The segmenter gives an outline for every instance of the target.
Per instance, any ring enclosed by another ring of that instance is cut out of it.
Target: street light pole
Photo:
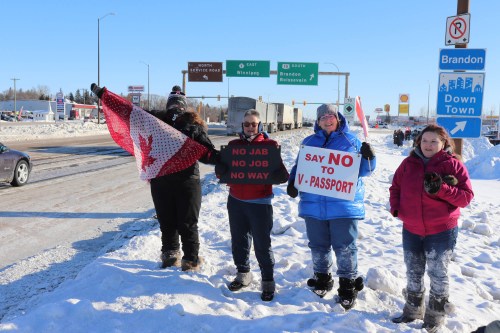
[[[147,66],[148,70],[148,105],[147,103],[148,107],[148,111],[150,111],[150,86],[149,82],[150,84],[149,67],[150,67],[149,64],[148,64],[143,61],[140,62],[144,64]]]
[[[110,12],[101,17],[97,19],[98,23],[98,80],[97,84],[100,88],[100,20],[101,20],[110,15],[116,15],[112,12]],[[98,100],[98,105],[97,112],[98,124],[100,124],[100,107],[101,103],[99,98]]]
[[[83,104],[85,104],[85,95],[86,89],[84,88],[79,88],[82,90]]]
[[[338,81],[338,85],[337,90],[338,90],[337,103],[337,108],[339,108],[340,98],[340,74],[337,74]],[[336,67],[338,73],[340,72],[339,68],[336,64],[328,62],[325,64],[330,64]]]
[[[428,80],[428,96],[427,111],[427,126],[429,123],[429,107],[430,91],[430,83]]]
[[[16,81],[21,79],[15,78],[10,79],[13,80],[14,84],[14,115],[17,116],[17,108],[16,101],[17,103],[16,88]]]

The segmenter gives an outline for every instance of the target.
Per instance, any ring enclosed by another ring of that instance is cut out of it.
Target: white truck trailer
[[[278,115],[277,120],[278,126],[278,130],[282,131],[287,130],[294,128],[294,111],[293,107],[282,103],[276,103],[278,110]]]
[[[302,109],[298,108],[294,108],[294,128],[297,129],[302,127],[303,118],[303,114]]]
[[[254,109],[259,112],[264,131],[271,132],[276,132],[277,124],[277,111],[276,107],[264,102],[248,97],[230,97],[228,104],[227,131],[227,135],[234,135],[242,131],[243,114],[249,109]]]

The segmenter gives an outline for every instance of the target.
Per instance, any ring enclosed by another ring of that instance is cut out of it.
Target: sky
[[[156,220],[149,216],[134,218],[124,224],[123,232],[112,240],[97,256],[90,257],[82,245],[58,246],[17,262],[0,270],[0,332],[239,332],[325,332],[359,333],[420,332],[421,321],[396,325],[389,320],[401,312],[404,304],[400,290],[406,285],[401,240],[401,221],[390,215],[388,202],[389,188],[394,170],[411,150],[411,142],[406,142],[401,149],[392,143],[392,134],[385,130],[371,130],[368,137],[377,154],[377,167],[373,174],[364,178],[366,191],[365,197],[366,219],[359,224],[358,252],[360,273],[365,279],[365,287],[359,294],[356,306],[347,312],[333,300],[339,280],[335,277],[334,291],[321,299],[308,289],[306,282],[313,272],[304,221],[297,216],[298,199],[292,199],[286,193],[286,184],[274,186],[272,243],[276,259],[275,274],[277,292],[274,301],[267,303],[260,301],[260,282],[259,269],[252,251],[251,258],[253,281],[244,291],[231,293],[226,286],[236,273],[232,260],[226,203],[228,192],[227,186],[218,183],[211,169],[204,173],[202,180],[202,208],[199,221],[201,250],[205,263],[198,273],[184,273],[177,268],[159,269],[160,231]],[[462,210],[457,246],[450,264],[450,299],[455,308],[447,317],[442,333],[469,332],[500,317],[500,266],[498,230],[500,226],[500,174],[499,145],[494,147],[484,137],[464,140],[463,158],[469,171],[475,196],[470,205]],[[11,141],[101,133],[106,125],[75,123],[44,125],[44,132],[35,130],[36,126],[1,126],[9,130]],[[310,127],[301,130],[276,133],[275,139],[281,144],[281,153],[285,166],[290,170],[295,161],[302,139],[313,132]],[[113,177],[109,177],[110,198],[105,205],[110,208],[125,204],[118,191],[127,191],[128,187],[114,187]],[[91,177],[80,177],[81,185],[92,196],[92,188],[85,184]],[[24,211],[25,203],[8,206],[13,211]],[[151,202],[142,208],[144,212],[151,212],[152,206]],[[360,127],[352,127],[355,134],[362,136]],[[105,189],[104,184],[94,191]],[[136,199],[129,207],[136,207]],[[137,172],[135,181],[140,182]]]
[[[149,65],[149,93],[166,96],[173,85],[182,83],[182,70],[187,70],[187,62],[224,62],[228,60],[270,60],[272,70],[276,70],[278,62],[311,62],[319,64],[319,71],[350,72],[348,96],[361,96],[366,114],[373,116],[375,108],[391,107],[390,115],[397,115],[398,94],[410,94],[410,116],[427,116],[428,105],[431,116],[436,108],[439,49],[454,47],[445,45],[446,18],[457,14],[457,0],[423,1],[331,1],[325,0],[276,2],[258,0],[245,3],[224,0],[179,2],[159,1],[136,2],[119,0],[74,2],[49,0],[43,1],[28,0],[20,2],[10,1],[2,4],[3,17],[0,22],[3,50],[0,54],[0,91],[12,88],[16,77],[16,88],[29,89],[42,85],[49,86],[52,95],[61,89],[66,93],[89,88],[92,82],[97,82],[97,25],[100,17],[100,83],[116,93],[127,93],[128,85],[144,85],[147,94]],[[345,95],[344,77],[320,76],[318,86],[277,85],[275,74],[268,78],[224,78],[222,83],[186,82],[187,96],[243,96],[262,99],[266,101],[291,104],[293,99],[311,118],[318,104],[300,105],[304,101],[311,103],[336,102],[338,93]],[[499,1],[470,1],[470,48],[487,49],[483,113],[498,115],[500,104],[497,92],[500,88],[500,49],[492,22],[496,21],[500,6]],[[213,105],[224,105],[228,100],[207,99],[203,102]]]

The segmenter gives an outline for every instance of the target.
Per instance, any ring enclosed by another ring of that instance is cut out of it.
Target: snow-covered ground
[[[81,270],[75,279],[65,281],[56,290],[36,295],[0,321],[0,332],[284,332],[419,332],[422,322],[394,325],[389,319],[401,311],[404,303],[400,290],[406,285],[401,240],[401,222],[388,213],[388,190],[393,172],[410,150],[409,144],[399,149],[392,144],[392,134],[373,130],[368,140],[376,149],[378,161],[376,171],[366,179],[366,219],[360,224],[359,249],[359,270],[365,277],[365,289],[360,293],[356,306],[347,312],[334,302],[334,292],[321,299],[309,290],[305,281],[312,275],[312,264],[303,220],[297,217],[297,199],[288,198],[285,185],[275,186],[273,242],[276,262],[275,276],[278,290],[275,299],[268,303],[260,301],[260,278],[258,266],[252,252],[253,284],[240,292],[230,292],[225,285],[234,277],[235,269],[232,260],[226,203],[228,192],[226,186],[219,184],[213,173],[207,173],[203,180],[203,197],[200,218],[201,254],[206,261],[199,273],[185,273],[176,268],[159,270],[160,231],[156,220],[150,218],[131,221],[129,229],[109,247],[112,251],[104,254]],[[500,198],[500,146],[493,147],[485,138],[464,140],[463,157],[471,175],[475,197],[470,206],[462,210],[458,243],[450,269],[450,299],[456,306],[455,312],[449,315],[443,332],[469,332],[500,317],[500,260],[499,256]],[[39,137],[62,136],[105,131],[105,126],[88,123],[71,125],[49,125],[41,131],[24,126],[0,127],[0,141],[24,140],[35,135]],[[311,133],[311,128],[298,131],[280,133],[275,137],[282,144],[282,155],[287,169],[291,168],[297,155],[302,138]],[[8,267],[0,271],[0,284],[15,286],[19,280],[30,281],[30,275],[10,276]],[[47,262],[37,262],[48,270],[57,270],[58,264],[51,264],[52,258],[46,258]],[[360,128],[353,128],[361,136]],[[105,204],[113,206],[113,199]]]

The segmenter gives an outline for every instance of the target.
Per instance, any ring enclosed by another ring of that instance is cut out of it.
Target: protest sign
[[[299,153],[295,183],[295,187],[300,191],[332,197],[348,200],[354,200],[357,185],[361,156],[356,153],[327,149],[315,147],[303,146]]]
[[[220,183],[243,184],[276,184],[279,182],[272,181],[272,173],[278,171],[281,165],[281,157],[280,153],[281,147],[273,145],[232,145],[228,146],[222,146],[220,151],[221,155],[221,161],[228,167],[228,171],[221,176]]]

